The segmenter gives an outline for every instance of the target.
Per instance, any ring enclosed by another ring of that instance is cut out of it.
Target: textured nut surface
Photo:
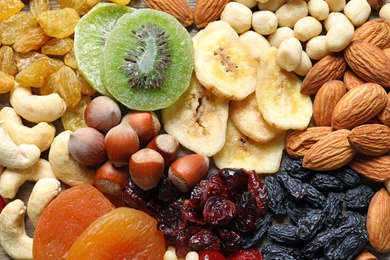
[[[310,169],[320,171],[324,171],[336,169],[341,167],[349,163],[354,157],[356,153],[350,145],[348,141],[347,137],[351,131],[344,129],[331,132],[314,144],[311,147],[307,152],[303,158],[302,167]]]
[[[357,76],[352,70],[348,69],[347,70],[343,76],[343,81],[347,90],[349,90],[354,87],[361,85],[364,83],[365,83],[362,79]]]
[[[190,26],[193,22],[193,13],[192,9],[189,4],[186,0],[144,0],[145,4],[150,8],[158,10],[163,11],[172,15],[185,27]]]
[[[366,83],[350,90],[341,98],[333,110],[331,126],[337,129],[351,129],[366,122],[381,112],[387,104],[387,95],[385,90],[380,85],[373,83]]]
[[[390,23],[384,21],[386,20],[381,18],[378,18],[368,21],[356,29],[354,35],[353,40],[361,40],[372,43],[374,45],[382,49],[390,47]]]
[[[385,1],[386,0],[367,0],[367,1],[373,10],[378,11],[380,10],[383,5],[384,7]]]
[[[194,21],[196,25],[197,28],[202,28],[206,27],[207,24],[218,19],[226,5],[231,1],[229,0],[216,0],[212,1],[206,0],[197,0],[194,9]]]
[[[390,94],[387,94],[387,102],[385,108],[379,113],[377,117],[380,122],[385,125],[389,127],[390,127]]]
[[[294,158],[303,158],[304,156],[311,147],[314,144],[330,133],[332,132],[332,127],[320,126],[318,127],[310,127],[304,130],[295,130],[291,132],[286,136],[285,143],[285,148],[288,155]]]
[[[385,125],[379,124],[365,124],[356,127],[352,129],[348,139],[351,145],[358,153],[371,156],[377,156],[385,154],[390,150],[390,128]]]
[[[366,225],[370,244],[377,252],[390,252],[390,217],[389,219],[390,211],[390,195],[385,188],[381,188],[380,190],[375,193],[369,205],[367,213]]]
[[[374,181],[381,182],[385,181],[390,179],[390,155],[384,155],[373,157],[362,155],[357,155],[350,161],[349,165],[353,170],[362,175]]]

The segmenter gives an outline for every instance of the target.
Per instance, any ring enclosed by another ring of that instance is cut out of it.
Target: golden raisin
[[[111,2],[122,5],[126,5],[130,3],[131,0],[108,0]]]
[[[85,121],[84,114],[85,109],[87,106],[91,101],[91,97],[89,96],[83,96],[80,100],[75,107],[72,108],[68,107],[64,114],[61,117],[61,122],[65,130],[69,130],[73,132],[80,128],[88,126],[87,125]]]
[[[81,94],[84,95],[90,96],[96,94],[96,91],[90,84],[81,74],[77,69],[76,74],[77,78],[80,84],[81,90]]]
[[[64,60],[65,64],[70,67],[74,69],[78,69],[77,61],[76,60],[75,55],[73,47],[71,51],[69,51],[66,55],[65,53]]]
[[[37,50],[44,44],[51,39],[51,37],[45,34],[42,28],[38,27],[29,30],[20,37],[18,41],[17,40],[13,46],[13,49],[17,52],[25,53],[33,50]]]
[[[46,77],[52,73],[56,72],[64,65],[52,63],[49,58],[45,58],[47,59],[41,59],[33,62],[25,69],[21,71],[16,75],[15,80],[20,84],[23,86],[27,86],[36,87],[38,88],[42,86],[44,82]]]
[[[43,85],[40,89],[40,94],[45,95],[52,93],[58,93],[64,100],[68,107],[74,108],[81,98],[81,88],[76,75],[74,71],[68,66],[63,66],[56,72],[49,75],[46,79]]]
[[[79,15],[82,15],[86,13],[91,9],[97,4],[101,2],[101,0],[56,0],[56,1],[60,6],[62,8],[66,8],[66,7],[75,9]]]
[[[0,70],[0,94],[9,93],[7,92],[11,91],[14,85],[14,77]]]
[[[30,10],[35,19],[38,19],[38,17],[42,12],[47,11],[51,9],[50,0],[30,0],[29,5]]]
[[[60,38],[64,38],[69,36],[73,34],[76,26],[80,18],[79,14],[77,13],[75,9],[69,8],[62,8],[64,9],[59,9],[46,11],[41,13],[38,18],[38,23],[46,34],[53,37]]]
[[[60,56],[64,55],[68,52],[73,48],[73,39],[67,37],[65,38],[54,38],[52,39],[42,46],[41,51],[43,54],[52,55],[56,55]]]
[[[0,70],[12,76],[14,76],[16,75],[18,71],[16,65],[15,56],[12,48],[8,46],[2,46],[0,49]]]
[[[30,12],[22,11],[12,16],[8,19],[0,22],[0,31],[2,35],[2,45],[11,45],[15,43],[19,38],[29,30],[38,27],[38,25],[36,21]]]
[[[49,60],[50,66],[56,67],[60,67],[65,65],[63,61],[54,58],[50,58],[46,55],[38,52],[32,51],[31,52],[23,53],[18,53],[16,57],[16,64],[19,71],[21,71],[25,69],[32,63],[38,60],[45,59]]]
[[[23,2],[19,0],[1,0],[0,3],[0,21],[2,21],[7,19],[13,15],[19,12],[24,6]]]

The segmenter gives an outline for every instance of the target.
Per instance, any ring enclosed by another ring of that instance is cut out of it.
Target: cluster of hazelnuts
[[[179,143],[175,137],[161,131],[161,126],[158,116],[152,111],[128,111],[124,116],[120,107],[112,98],[105,96],[98,96],[88,104],[84,112],[84,118],[87,126],[76,130],[70,136],[68,147],[70,153],[75,160],[90,167],[96,168],[95,185],[100,191],[110,195],[120,195],[125,181],[130,177],[138,187],[144,190],[149,190],[156,186],[164,174],[167,174],[179,191],[186,192],[190,190],[202,179],[206,176],[209,168],[209,158],[202,155],[191,153],[178,157]]]

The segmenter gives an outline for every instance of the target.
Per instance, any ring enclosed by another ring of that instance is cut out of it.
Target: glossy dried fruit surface
[[[33,16],[29,12],[25,11],[20,12],[15,14],[6,20],[0,22],[0,29],[2,37],[1,43],[4,45],[11,45],[15,43],[20,37],[30,29],[37,28],[37,23]]]
[[[33,50],[37,50],[44,44],[52,38],[46,34],[45,33],[42,29],[41,27],[35,27],[37,28],[30,29],[26,32],[14,43],[13,48],[16,52],[25,53],[26,53]]]
[[[84,118],[84,111],[87,106],[91,101],[91,97],[89,96],[83,96],[74,108],[68,108],[65,112],[61,117],[61,121],[62,125],[64,128],[64,130],[69,130],[73,132],[80,128],[85,127],[87,127],[87,125]]]
[[[156,220],[144,212],[139,210],[124,207],[120,207],[97,219],[83,232],[71,247],[66,258],[68,260],[91,259],[101,260],[108,259],[163,259],[166,248],[163,233],[156,229]]]
[[[0,49],[0,70],[6,73],[11,76],[15,76],[17,73],[18,72],[17,69],[15,57],[13,50],[10,46],[2,46]]]
[[[24,6],[23,2],[19,0],[2,0],[0,3],[0,21],[5,20],[12,16],[14,14],[18,13]]]
[[[59,9],[46,11],[41,13],[38,18],[38,23],[46,34],[52,37],[60,38],[64,38],[69,36],[73,34],[76,26],[80,18],[79,14],[77,13],[75,9],[69,8],[62,8],[64,9]]]
[[[62,67],[62,63],[52,63],[49,58],[45,59],[41,59],[36,61],[29,64],[27,68],[21,71],[16,75],[15,79],[20,85],[25,86],[29,86],[38,88],[42,87],[47,76],[52,73],[57,72]]]
[[[82,15],[88,12],[93,7],[97,4],[101,2],[101,0],[56,0],[56,1],[60,6],[62,8],[66,8],[66,7],[75,9],[79,15]]]
[[[73,39],[69,37],[65,37],[67,38],[54,38],[52,39],[44,45],[42,46],[41,51],[43,54],[52,55],[57,55],[61,56],[64,55],[70,51],[73,47]]]
[[[36,19],[38,19],[39,16],[42,12],[50,10],[51,8],[50,0],[30,0],[29,4],[29,8],[31,13],[34,17]]]

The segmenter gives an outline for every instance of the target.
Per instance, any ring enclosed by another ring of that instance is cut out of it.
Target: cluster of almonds
[[[390,21],[378,18],[367,22],[357,29],[351,44],[340,53],[328,55],[313,66],[302,83],[301,92],[314,96],[313,113],[314,126],[302,130],[292,131],[286,138],[286,151],[293,158],[303,158],[303,167],[319,171],[325,171],[339,168],[347,165],[360,174],[376,182],[383,182],[388,190],[382,188],[373,198],[368,211],[367,220],[367,228],[371,245],[377,252],[390,252],[390,221],[388,217],[389,212],[390,190],[390,136],[390,95],[386,92],[390,85]]]
[[[138,187],[144,190],[148,190],[154,188],[160,180],[166,169],[168,169],[168,176],[172,181],[179,191],[186,192],[195,186],[207,174],[209,167],[209,158],[198,154],[187,154],[177,158],[179,143],[171,134],[160,133],[161,126],[157,115],[153,112],[132,111],[127,113],[123,116],[119,106],[112,98],[105,96],[98,96],[91,101],[85,109],[84,116],[87,127],[80,128],[70,134],[68,145],[69,152],[76,161],[88,166],[97,168],[95,178],[95,186],[104,193],[112,195],[120,195],[124,184],[129,174]]]

